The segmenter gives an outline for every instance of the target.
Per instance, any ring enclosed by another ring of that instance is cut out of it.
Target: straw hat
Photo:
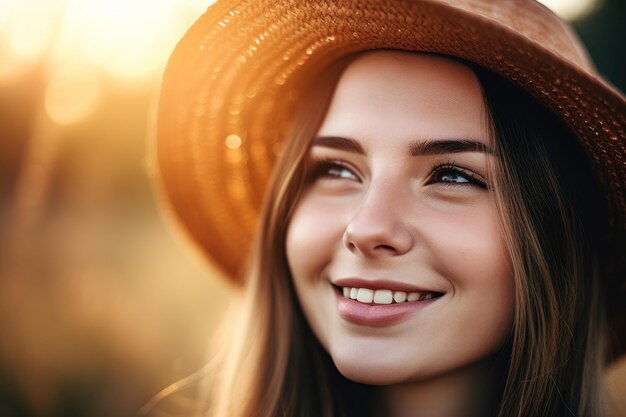
[[[588,154],[609,203],[610,221],[619,241],[623,243],[626,227],[626,103],[621,94],[598,76],[580,43],[570,28],[539,3],[528,0],[226,0],[215,3],[189,30],[173,52],[164,75],[157,117],[156,157],[163,194],[174,215],[191,238],[227,275],[236,279],[256,226],[264,193],[296,100],[301,93],[303,82],[338,58],[354,52],[373,49],[393,49],[439,53],[458,57],[478,64],[504,76],[546,104],[576,132]],[[624,288],[623,277],[615,286]]]

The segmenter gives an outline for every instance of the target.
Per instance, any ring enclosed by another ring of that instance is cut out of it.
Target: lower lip
[[[377,327],[391,326],[407,319],[414,312],[435,302],[438,298],[419,301],[390,304],[365,304],[345,297],[336,291],[338,313],[344,319],[354,324]]]

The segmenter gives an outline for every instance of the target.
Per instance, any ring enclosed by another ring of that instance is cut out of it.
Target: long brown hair
[[[472,66],[480,81],[491,118],[492,135],[499,151],[499,163],[494,168],[495,192],[504,234],[512,261],[516,291],[516,305],[507,385],[503,393],[500,416],[595,416],[604,415],[600,388],[603,365],[605,319],[601,305],[600,283],[602,278],[607,234],[606,211],[588,159],[574,134],[537,101],[508,81],[476,66]]]
[[[507,242],[513,266],[516,294],[515,316],[511,339],[506,348],[508,366],[498,416],[602,416],[600,385],[602,366],[603,317],[598,284],[603,272],[600,267],[606,229],[600,196],[587,160],[574,135],[536,101],[498,76],[471,64],[467,64],[475,71],[482,86],[493,136],[500,158],[493,167],[494,189],[503,233]],[[339,77],[353,58],[348,57],[329,68],[312,81],[307,98],[303,100],[274,173],[257,237],[249,262],[247,288],[240,305],[241,321],[231,324],[235,335],[226,344],[225,359],[220,361],[220,373],[210,374],[212,389],[204,415],[238,417],[319,416],[331,417],[376,415],[376,388],[350,381],[340,375],[312,333],[297,302],[285,254],[285,238],[290,216],[303,186],[306,154],[311,140],[321,124]]]

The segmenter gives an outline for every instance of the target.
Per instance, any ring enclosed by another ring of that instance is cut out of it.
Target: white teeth
[[[374,291],[370,289],[364,288],[359,288],[358,290],[357,297],[357,301],[364,303],[370,303],[373,301],[374,295]]]
[[[393,293],[393,298],[396,303],[400,303],[406,301],[407,297],[407,293],[403,291],[397,291]]]
[[[358,289],[359,288],[350,288],[350,294],[349,298],[356,300],[357,299]]]
[[[388,290],[385,289],[381,290],[375,290],[373,300],[375,304],[391,304],[393,300],[393,294],[391,290]]]
[[[367,288],[359,288],[343,287],[342,290],[343,296],[363,303],[386,304],[409,302],[428,300],[436,297],[436,293],[430,292],[415,292],[395,291],[384,289],[374,290]]]
[[[407,301],[409,302],[418,301],[420,296],[420,293],[414,292],[409,292],[407,296]]]

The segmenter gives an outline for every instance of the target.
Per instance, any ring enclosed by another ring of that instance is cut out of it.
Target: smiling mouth
[[[389,289],[379,289],[348,287],[343,287],[333,284],[334,290],[345,298],[353,300],[363,304],[372,304],[383,305],[409,303],[435,299],[441,297],[444,293],[431,291],[413,291],[409,292],[405,291],[396,291]]]

